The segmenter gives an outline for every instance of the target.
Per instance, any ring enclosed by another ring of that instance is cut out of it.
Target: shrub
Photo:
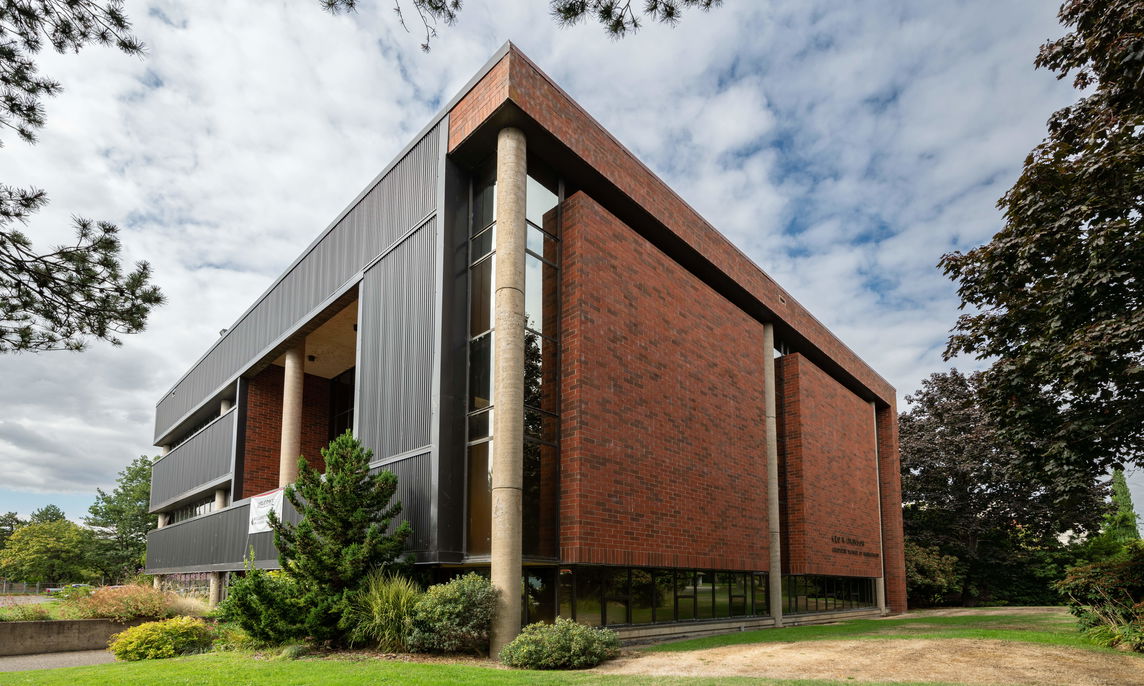
[[[65,587],[56,593],[55,597],[62,601],[75,601],[79,599],[88,597],[94,592],[95,588],[91,586],[83,585],[77,585],[75,586],[69,586]]]
[[[1138,542],[1129,546],[1119,555],[1106,561],[1069,569],[1065,579],[1057,583],[1055,587],[1070,598],[1070,612],[1078,618],[1081,630],[1094,642],[1110,647],[1119,646],[1144,653],[1144,543]]]
[[[408,649],[407,637],[411,629],[415,606],[423,594],[416,583],[404,577],[384,575],[380,570],[370,574],[363,589],[353,596],[349,611],[349,622],[352,626],[350,638],[353,643],[372,643],[383,651],[400,652]]]
[[[113,636],[108,647],[118,660],[131,661],[167,658],[206,650],[211,646],[213,635],[211,628],[203,620],[189,617],[179,617],[162,621],[146,623],[130,628]]]
[[[40,621],[50,619],[50,614],[46,608],[37,604],[14,604],[5,608],[3,613],[0,613],[0,621]]]
[[[66,615],[76,618],[103,618],[123,622],[139,619],[163,619],[171,616],[174,599],[174,594],[143,586],[99,587],[88,595],[65,598],[62,603]]]
[[[471,572],[447,583],[431,586],[417,602],[414,611],[413,625],[408,638],[409,648],[421,652],[471,652],[482,654],[487,652],[489,631],[495,611],[496,592],[489,580]]]
[[[235,623],[255,641],[265,645],[277,645],[297,641],[307,637],[303,623],[306,612],[301,600],[301,594],[296,582],[281,572],[268,572],[249,565],[244,576],[236,578],[231,582],[226,600],[219,606],[219,619]]]
[[[518,636],[501,650],[499,657],[502,662],[512,667],[532,669],[580,669],[593,667],[618,654],[619,643],[617,635],[609,629],[596,629],[565,618],[557,618],[553,624],[537,623],[526,626]]]

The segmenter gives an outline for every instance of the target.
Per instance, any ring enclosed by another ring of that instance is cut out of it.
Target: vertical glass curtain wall
[[[552,174],[530,159],[527,182],[525,283],[524,460],[522,553],[529,558],[556,558],[557,546],[556,516],[558,448],[559,242],[559,208],[558,183]],[[472,184],[469,256],[469,344],[466,549],[469,556],[486,556],[490,553],[492,436],[493,346],[495,334],[495,270],[496,192],[495,165],[487,164],[474,175]]]

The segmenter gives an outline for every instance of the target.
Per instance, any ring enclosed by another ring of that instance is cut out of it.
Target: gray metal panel
[[[432,370],[436,330],[434,313],[436,217],[422,227],[365,273],[359,297],[359,365],[357,371],[358,404],[355,413],[360,441],[374,452],[375,459],[382,459],[420,448],[431,443]]]
[[[230,328],[156,406],[155,440],[159,441],[188,414],[252,364],[274,343],[297,325],[304,316],[329,297],[399,238],[435,209],[440,148],[440,133],[434,127],[333,226],[313,244],[259,300]]]
[[[214,421],[153,465],[150,504],[152,510],[179,499],[218,479],[229,476],[232,464],[236,411],[232,410]]]
[[[402,504],[402,512],[394,526],[401,520],[409,521],[414,533],[407,543],[407,550],[416,552],[429,550],[431,536],[430,495],[432,486],[430,453],[424,453],[376,467],[370,471],[391,471],[398,477],[395,499]]]
[[[241,569],[250,548],[254,547],[256,563],[263,567],[277,565],[277,552],[273,544],[273,533],[247,534],[249,519],[249,501],[244,501],[235,505],[213,513],[151,531],[148,536],[146,569],[150,571],[187,571],[211,569]],[[297,522],[299,517],[289,502],[284,502],[284,521]]]

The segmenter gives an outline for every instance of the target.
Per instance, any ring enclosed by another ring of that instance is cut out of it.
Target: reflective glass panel
[[[495,269],[493,256],[471,267],[470,272],[470,336],[475,336],[483,333],[491,329],[493,320],[492,315],[494,309],[493,300],[493,284]]]
[[[543,262],[531,254],[525,257],[525,303],[526,327],[550,337],[555,337],[557,329],[557,302],[558,272],[556,268]]]
[[[713,618],[715,614],[713,590],[715,585],[714,574],[706,571],[701,571],[697,573],[696,596],[696,619],[706,619]]]
[[[538,226],[544,226],[545,215],[556,207],[558,200],[556,193],[543,185],[530,175],[527,179],[526,198],[526,219]]]
[[[656,569],[653,573],[653,586],[655,613],[655,622],[667,622],[674,621],[674,572]]]
[[[651,570],[643,569],[631,569],[631,624],[644,624],[653,622],[653,609],[657,605],[655,580]]]
[[[523,447],[522,528],[522,552],[525,556],[555,558],[557,554],[557,468],[556,448],[526,440]]]
[[[569,568],[559,569],[558,576],[558,590],[559,616],[570,619],[572,619],[573,595],[573,571]]]
[[[471,441],[490,436],[491,418],[491,410],[489,410],[468,416],[468,440]]]
[[[549,622],[554,621],[556,610],[555,568],[527,568],[524,580],[524,586],[525,600],[523,609],[525,616],[521,618],[527,623],[531,623],[540,621]]]
[[[601,602],[606,570],[598,567],[579,567],[576,571],[576,622],[593,626],[600,626],[602,621]]]
[[[478,337],[469,343],[470,360],[469,379],[469,403],[472,410],[483,409],[491,404],[492,379],[491,374],[491,361],[492,333]]]
[[[496,183],[495,178],[495,167],[490,166],[478,174],[473,185],[473,211],[472,232],[474,236],[495,220]]]
[[[555,442],[557,437],[558,418],[551,414],[529,407],[525,407],[525,436],[548,442]]]
[[[753,610],[753,614],[758,615],[769,615],[769,607],[767,597],[768,587],[767,589],[768,581],[766,574],[753,574],[752,576],[754,605]]]
[[[494,246],[496,225],[484,230],[472,240],[470,258],[471,262],[475,262],[486,255],[492,252]]]
[[[491,464],[489,458],[491,444],[487,442],[468,447],[468,501],[467,546],[469,555],[486,555],[490,553],[491,524]]]
[[[696,617],[695,610],[695,577],[693,572],[687,571],[681,571],[676,573],[677,616],[680,621],[693,619]]]

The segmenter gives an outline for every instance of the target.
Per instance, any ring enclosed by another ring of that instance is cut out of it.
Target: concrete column
[[[226,414],[233,406],[233,401],[229,399],[223,399],[220,404],[220,416]]]
[[[878,507],[879,533],[879,558],[881,565],[881,574],[876,580],[876,600],[878,609],[882,615],[888,614],[886,605],[885,586],[885,554],[883,541],[882,500],[880,468],[880,457],[878,443],[877,416],[877,409],[875,401],[870,401],[874,430],[874,455],[876,470],[876,483]]]
[[[221,582],[222,572],[212,572],[208,574],[209,584],[208,605],[213,608],[219,604],[221,596]]]
[[[157,514],[157,528],[162,528],[167,525],[167,521],[168,515],[161,512]]]
[[[157,575],[153,575],[153,588],[157,590],[161,590],[162,586],[161,575],[155,574]]]
[[[164,445],[162,446],[161,447],[161,451],[160,455],[163,456],[167,456],[170,452],[170,446],[168,445]]]
[[[776,376],[774,357],[774,325],[767,322],[764,326],[763,352],[764,356],[764,394],[766,441],[767,503],[769,538],[768,595],[771,615],[774,619],[776,628],[783,625],[782,586],[780,501],[777,438],[777,421]]]
[[[280,451],[279,487],[293,483],[297,478],[297,465],[301,452],[301,433],[303,402],[305,343],[304,338],[285,353],[285,371],[284,375]]]
[[[224,488],[215,489],[214,496],[214,501],[213,510],[216,511],[223,509],[227,506],[227,490]]]
[[[494,417],[492,478],[491,581],[499,592],[490,643],[490,654],[495,655],[520,632],[522,577],[523,392],[525,315],[524,308],[524,278],[526,235],[526,140],[521,130],[509,127],[499,131],[497,150],[494,367],[493,398]]]

